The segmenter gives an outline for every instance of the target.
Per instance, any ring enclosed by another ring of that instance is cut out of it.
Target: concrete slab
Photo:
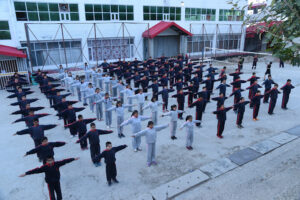
[[[259,142],[251,146],[250,148],[262,154],[265,154],[276,148],[280,146],[280,144],[275,142],[271,140],[265,140],[260,142]]]
[[[150,192],[155,199],[156,200],[164,200],[168,198],[172,198],[189,189],[209,179],[209,177],[205,174],[199,170],[196,170],[192,172],[178,178],[172,181],[162,185],[155,189],[151,191]]]
[[[201,167],[200,166],[200,170],[212,178],[214,178],[231,170],[239,166],[229,160],[228,158],[223,158],[218,160],[217,160]]]
[[[292,128],[287,130],[288,131],[283,131],[286,132],[292,135],[299,136],[300,136],[300,125],[297,126]]]
[[[229,159],[236,164],[241,166],[261,156],[262,154],[252,149],[248,148],[241,150],[234,153],[229,156]]]
[[[284,144],[293,140],[297,138],[298,137],[284,132],[281,133],[269,139],[280,144]]]

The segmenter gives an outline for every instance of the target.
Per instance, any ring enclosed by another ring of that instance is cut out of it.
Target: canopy
[[[142,36],[146,38],[151,38],[151,39],[155,37],[159,34],[161,33],[169,28],[173,29],[175,31],[180,33],[181,34],[192,36],[192,33],[191,33],[185,29],[174,22],[168,22],[162,21],[157,24],[153,26],[147,30],[143,32]]]
[[[0,55],[10,56],[15,57],[25,58],[27,57],[25,53],[20,50],[16,49],[18,48],[2,45],[0,45]]]

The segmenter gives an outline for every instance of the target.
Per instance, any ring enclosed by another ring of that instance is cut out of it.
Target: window
[[[198,8],[185,8],[185,20],[188,21],[215,21],[216,15],[216,9]]]
[[[100,60],[109,59],[107,60],[122,58],[133,58],[134,56],[133,50],[134,42],[134,38],[132,37],[126,37],[124,38],[119,37],[115,38],[110,38],[92,39],[88,39],[88,44],[89,60],[94,60],[92,61]]]
[[[238,49],[240,48],[241,34],[219,34],[217,38],[217,48],[224,49]]]
[[[16,13],[17,22],[18,21],[57,21],[64,20],[79,21],[79,17],[78,4],[63,4],[53,3],[31,2],[14,2]]]
[[[10,34],[8,21],[0,21],[0,40],[9,40],[11,39],[11,35]]]
[[[127,5],[109,5],[91,4],[85,4],[85,12],[86,20],[89,21],[107,21],[111,20],[116,21],[120,20],[123,21],[130,21],[134,20],[133,6]]]
[[[243,21],[244,17],[244,11],[238,10],[230,10],[220,9],[219,12],[219,21]]]
[[[206,34],[204,35],[194,35],[190,37],[187,38],[187,49],[188,53],[199,53],[203,51],[203,50],[208,51],[210,50],[205,48],[206,47],[212,48],[214,35],[212,34]]]
[[[81,47],[81,41],[79,40],[65,40],[65,44],[60,40],[55,40],[53,41],[37,42],[31,41],[31,49],[30,53],[32,60],[32,65],[35,66],[54,65],[65,64],[66,62],[64,51],[64,45],[66,49],[66,55],[68,64],[69,63],[75,63],[82,62]],[[21,46],[26,47],[28,43],[21,43]]]
[[[144,6],[143,9],[143,14],[144,20],[160,20],[169,21],[167,20],[176,21],[174,20],[179,21],[181,20],[181,8],[179,7],[172,7],[154,6]]]

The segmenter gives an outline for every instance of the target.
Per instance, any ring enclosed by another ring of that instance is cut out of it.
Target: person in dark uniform
[[[119,151],[126,148],[128,146],[126,145],[121,145],[116,147],[112,147],[112,145],[110,141],[106,142],[106,149],[100,154],[96,157],[96,159],[99,163],[102,157],[103,158],[104,158],[106,166],[106,176],[109,187],[112,183],[111,181],[116,182],[114,183],[119,183],[119,182],[116,178],[117,175],[116,162],[115,154]]]
[[[243,118],[245,110],[245,106],[249,103],[251,102],[249,101],[245,101],[244,97],[241,97],[239,102],[235,104],[234,105],[234,109],[237,110],[237,118],[236,123],[238,128],[245,128],[242,125]]]
[[[258,90],[254,96],[253,96],[251,100],[251,104],[253,107],[253,120],[256,121],[258,120],[257,116],[258,116],[260,105],[261,99],[265,96],[260,94],[262,93]]]
[[[268,114],[270,115],[274,114],[273,111],[275,107],[279,92],[280,93],[282,93],[278,91],[278,84],[274,84],[274,87],[270,90],[267,92],[270,97],[270,101],[269,105]]]
[[[40,167],[30,170],[25,173],[20,175],[19,177],[23,177],[27,175],[42,173],[45,173],[45,180],[48,186],[50,200],[62,200],[62,195],[60,183],[60,172],[59,168],[62,166],[75,160],[77,160],[80,158],[72,158],[66,159],[59,161],[54,161],[53,157],[48,157],[46,160],[46,164]]]
[[[289,96],[292,89],[295,88],[291,83],[291,79],[288,79],[286,84],[282,87],[281,86],[281,90],[283,90],[283,95],[281,108],[285,110],[287,109],[287,104],[289,100]]]
[[[230,107],[224,108],[224,105],[223,105],[217,110],[212,113],[217,115],[218,122],[217,131],[217,137],[221,138],[219,139],[223,138],[222,134],[224,130],[226,119],[227,119],[226,114],[229,110],[233,108],[234,107]]]

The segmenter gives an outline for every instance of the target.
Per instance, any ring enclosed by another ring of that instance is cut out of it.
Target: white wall
[[[160,21],[143,21],[143,5],[156,6],[170,6],[181,7],[181,2],[184,1],[184,7],[182,7],[181,21],[174,21],[194,34],[202,34],[202,24],[205,24],[207,33],[216,33],[217,24],[221,33],[226,33],[230,30],[228,24],[232,24],[232,31],[235,33],[240,33],[242,22],[234,22],[218,21],[218,15],[219,9],[231,9],[231,5],[227,4],[226,1],[218,0],[154,0],[103,0],[99,1],[93,0],[63,0],[52,0],[44,1],[40,0],[35,2],[46,2],[69,3],[78,3],[80,21],[70,21],[63,26],[70,32],[71,36],[70,37],[65,29],[65,38],[76,38],[82,39],[82,45],[85,57],[88,57],[87,43],[85,46],[87,38],[94,38],[94,30],[92,30],[90,36],[88,36],[89,32],[93,26],[93,23],[97,23],[98,28],[96,32],[97,37],[122,37],[123,31],[121,23],[101,21],[85,21],[85,13],[84,4],[109,4],[132,5],[134,6],[134,21],[125,21],[124,36],[133,36],[135,39],[135,49],[138,53],[134,56],[139,58],[143,56],[143,43],[141,35],[143,31],[159,22]],[[61,22],[30,22],[16,21],[16,19],[13,0],[0,0],[0,20],[8,20],[9,22],[12,40],[0,40],[0,44],[2,44],[19,47],[20,45],[20,41],[26,41],[24,23],[31,23],[29,26],[35,36],[30,33],[30,40],[36,40],[35,35],[38,40],[45,40],[62,39],[61,32],[55,37],[56,32]],[[191,21],[185,21],[185,7],[198,8],[212,8],[217,9],[216,14],[216,21],[201,21],[197,22]],[[247,4],[247,0],[243,3]]]

